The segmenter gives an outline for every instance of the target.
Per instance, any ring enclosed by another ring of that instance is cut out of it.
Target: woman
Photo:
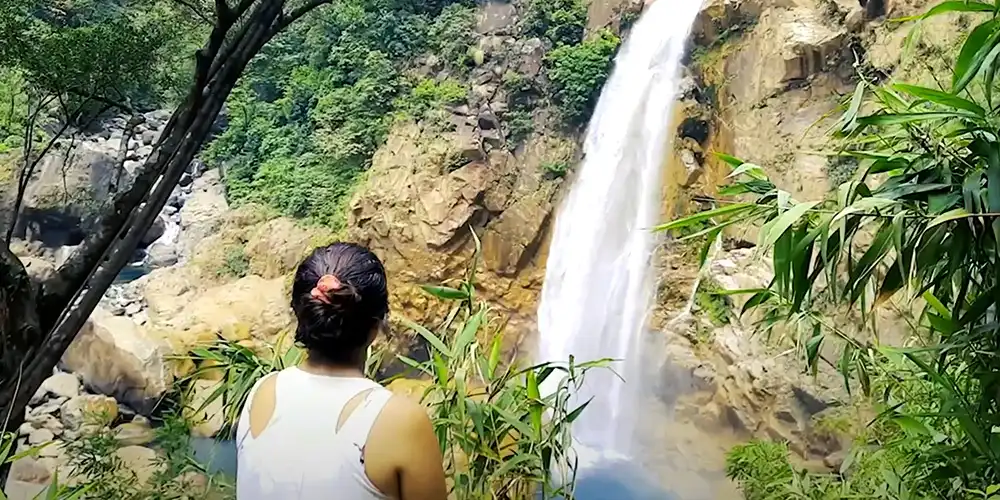
[[[239,500],[383,500],[445,500],[446,491],[441,452],[430,421],[423,407],[403,397],[395,395],[365,377],[362,370],[367,349],[385,322],[388,311],[388,295],[384,266],[369,250],[354,244],[338,243],[314,251],[298,268],[293,285],[291,305],[298,319],[295,340],[308,351],[304,364],[264,377],[251,391],[237,427],[238,465],[237,496]]]

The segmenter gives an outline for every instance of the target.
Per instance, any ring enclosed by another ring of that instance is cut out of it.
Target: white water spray
[[[574,425],[574,437],[584,446],[607,456],[629,456],[638,408],[640,361],[638,350],[652,296],[651,258],[655,242],[650,230],[659,216],[661,185],[660,173],[666,159],[671,115],[685,43],[703,0],[658,0],[649,5],[617,56],[615,69],[603,92],[590,124],[584,147],[585,158],[556,220],[539,310],[540,359],[565,362],[571,354],[578,362],[603,358],[618,359],[613,368],[625,381],[608,371],[590,371],[579,400],[595,399]]]

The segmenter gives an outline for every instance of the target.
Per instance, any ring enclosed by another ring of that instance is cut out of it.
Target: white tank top
[[[249,411],[254,395],[266,377],[257,382],[251,391],[242,411],[237,430],[238,469],[237,474],[237,500],[327,500],[333,498],[357,500],[389,500],[388,496],[378,490],[367,477],[364,464],[364,448],[371,428],[392,393],[369,379],[315,375],[293,367],[268,376],[276,376],[275,410],[265,430],[255,439],[250,432]],[[337,424],[344,408],[351,399],[363,392],[371,390],[365,400],[357,406],[338,431]]]

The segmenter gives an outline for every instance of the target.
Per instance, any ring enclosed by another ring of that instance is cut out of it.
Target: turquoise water
[[[617,462],[581,471],[577,483],[575,495],[577,500],[680,500],[678,496],[658,487],[651,477],[633,464],[625,462]],[[235,477],[237,473],[237,461],[235,441],[230,440],[218,441],[202,438],[192,438],[192,446],[196,460],[207,468],[210,473],[221,473],[230,477]]]

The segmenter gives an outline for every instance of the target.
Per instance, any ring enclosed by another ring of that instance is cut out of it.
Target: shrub
[[[523,30],[529,35],[548,38],[555,46],[578,44],[583,38],[587,22],[587,8],[583,0],[531,0],[523,26]]]
[[[534,131],[534,123],[531,111],[521,110],[513,110],[506,113],[503,118],[504,124],[507,128],[506,135],[508,147],[514,149],[518,146],[526,141]]]
[[[476,20],[474,7],[457,3],[445,7],[432,24],[428,35],[430,48],[443,59],[447,66],[454,69],[464,68],[469,63],[469,50],[473,45],[476,39],[474,29]]]
[[[542,164],[542,169],[546,176],[552,178],[562,178],[566,176],[570,169],[570,164],[566,161],[550,161]]]
[[[217,271],[218,277],[224,277],[228,276],[240,278],[244,277],[249,273],[250,262],[243,245],[237,245],[226,249],[223,262],[221,266]]]
[[[208,477],[207,483],[193,478],[205,472],[195,462],[189,444],[190,424],[176,414],[167,413],[161,426],[156,429],[154,442],[158,453],[150,467],[152,474],[142,483],[117,452],[123,446],[112,429],[98,425],[91,426],[77,438],[67,441],[63,452],[68,459],[68,465],[61,470],[72,476],[71,485],[61,483],[59,477],[54,474],[51,483],[34,499],[59,500],[104,499],[137,500],[202,500],[235,498],[235,492],[231,485],[217,477]],[[21,458],[37,456],[47,444],[12,455],[15,434],[5,434],[0,437],[0,464],[13,462]],[[0,499],[6,499],[4,492],[0,489]]]
[[[589,119],[604,84],[608,78],[612,69],[613,59],[621,40],[609,30],[605,29],[596,37],[574,46],[564,46],[555,49],[547,55],[548,74],[551,81],[553,98],[560,110],[564,122],[572,126],[582,125]]]
[[[444,105],[452,105],[465,102],[468,92],[467,88],[459,82],[450,79],[440,82],[430,78],[424,78],[412,89],[410,93],[399,99],[394,105],[399,115],[419,119],[427,116],[428,112],[439,108]]]

